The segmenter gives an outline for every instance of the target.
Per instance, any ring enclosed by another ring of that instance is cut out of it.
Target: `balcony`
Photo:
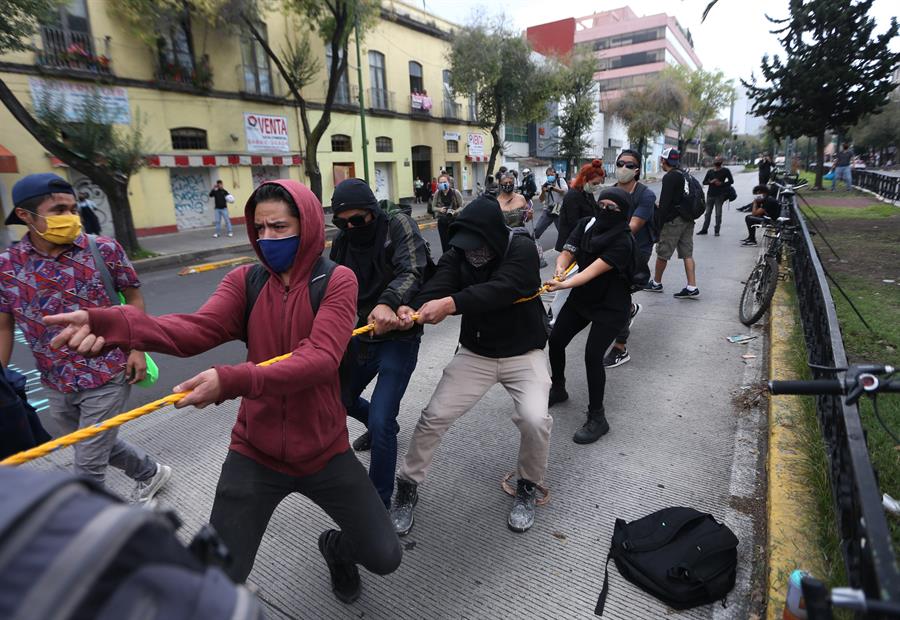
[[[381,111],[396,111],[394,99],[394,92],[385,89],[377,88],[369,88],[367,92],[368,98],[368,105],[371,109]]]
[[[172,87],[178,90],[198,90],[207,91],[212,88],[213,78],[208,56],[205,55],[195,62],[193,67],[182,66],[179,62],[172,62],[165,58],[159,58],[155,79],[162,85]]]
[[[443,116],[447,119],[463,120],[462,105],[451,100],[444,99],[443,104]]]
[[[414,92],[409,95],[410,114],[418,116],[431,116],[431,112],[433,105],[433,101],[426,93]]]
[[[110,38],[100,39],[92,37],[89,33],[74,31],[48,26],[39,26],[41,45],[36,51],[36,64],[42,68],[62,72],[80,72],[101,75],[111,75]]]

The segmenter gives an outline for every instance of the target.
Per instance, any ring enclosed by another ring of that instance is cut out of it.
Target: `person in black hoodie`
[[[398,411],[412,373],[416,367],[422,327],[406,331],[396,331],[401,324],[396,314],[397,308],[409,303],[420,290],[427,262],[427,248],[416,224],[408,214],[399,211],[389,217],[378,204],[370,187],[362,179],[347,179],[336,187],[332,200],[333,222],[341,231],[333,242],[329,258],[353,270],[358,282],[357,327],[374,324],[373,332],[351,338],[341,369],[342,400],[349,416],[365,424],[368,430],[352,444],[356,451],[372,450],[369,475],[385,506],[389,506],[393,490],[397,455]],[[377,374],[378,380],[370,402],[360,395]]]
[[[520,432],[517,492],[507,523],[513,531],[523,532],[533,525],[536,489],[542,483],[546,469],[552,420],[547,407],[550,379],[543,350],[546,343],[545,315],[539,296],[520,304],[515,301],[533,295],[541,287],[537,251],[530,237],[510,234],[496,198],[483,195],[470,203],[456,219],[450,229],[450,249],[441,257],[435,274],[409,306],[398,310],[399,319],[411,325],[414,309],[418,309],[417,323],[437,324],[452,313],[462,315],[458,351],[448,366],[416,426],[405,458],[398,472],[396,497],[390,512],[395,530],[401,536],[409,532],[413,524],[413,509],[418,499],[418,485],[422,483],[443,435],[456,420],[470,410],[494,384],[501,383],[513,399],[515,408],[512,418]]]
[[[621,188],[606,188],[599,194],[593,217],[582,219],[570,236],[557,260],[556,278],[544,283],[550,291],[573,289],[556,320],[550,339],[550,360],[552,372],[552,385],[548,400],[550,406],[569,399],[565,387],[565,350],[570,341],[587,326],[591,326],[585,349],[589,399],[587,421],[575,434],[573,440],[582,444],[592,443],[609,431],[603,404],[605,384],[604,354],[629,319],[631,302],[628,275],[631,265],[633,243],[627,217],[631,210],[631,196]],[[579,272],[565,281],[562,276],[573,261],[579,265]]]

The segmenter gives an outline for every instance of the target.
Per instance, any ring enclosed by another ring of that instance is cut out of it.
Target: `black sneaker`
[[[698,299],[700,296],[699,288],[696,288],[692,291],[685,287],[680,292],[673,295],[676,299]]]
[[[630,361],[630,356],[627,349],[621,350],[615,347],[614,346],[604,358],[603,363],[605,368],[614,368],[622,365]]]
[[[320,536],[318,542],[319,549],[323,556],[330,571],[332,590],[338,600],[346,604],[354,603],[358,598],[360,593],[360,578],[357,566],[352,562],[342,562],[335,557],[335,547],[342,534],[336,530],[330,529],[323,532]]]
[[[630,310],[629,329],[632,326],[637,315],[641,312],[642,308],[641,304],[633,303]]]
[[[551,407],[556,404],[568,400],[569,396],[564,386],[557,386],[551,385],[548,401],[548,407]]]
[[[369,451],[371,448],[371,436],[368,430],[355,440],[352,444],[354,451],[359,452]]]
[[[663,292],[663,284],[655,282],[651,279],[643,289],[644,291],[660,293]]]
[[[757,242],[754,240],[746,239],[741,242],[742,247],[743,246],[756,246]]]
[[[531,528],[534,522],[536,499],[536,487],[534,483],[524,479],[518,479],[516,495],[510,512],[508,518],[508,526],[512,531],[519,532],[524,532]]]
[[[707,235],[708,233],[708,231],[704,229],[704,230],[699,231],[695,234],[700,235]]]
[[[719,237],[720,236],[720,232],[719,231],[715,231],[714,235],[715,237]]]
[[[398,477],[396,480],[396,493],[393,504],[390,510],[390,516],[395,532],[400,536],[404,536],[408,534],[412,528],[414,523],[414,509],[418,500],[417,487],[416,483]]]

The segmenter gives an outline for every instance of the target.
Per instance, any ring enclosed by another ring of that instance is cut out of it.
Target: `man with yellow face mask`
[[[33,353],[49,402],[47,429],[57,435],[67,434],[79,428],[93,425],[122,412],[133,384],[142,381],[146,375],[145,353],[111,348],[98,357],[86,358],[67,349],[53,350],[49,343],[58,330],[44,326],[43,316],[84,309],[117,305],[119,299],[109,299],[88,238],[82,231],[74,190],[68,182],[54,173],[28,175],[13,185],[12,196],[15,207],[4,224],[26,226],[28,230],[21,240],[0,255],[0,363],[7,366],[12,352],[15,325],[20,328]],[[103,484],[108,463],[121,469],[137,483],[131,499],[140,503],[151,499],[171,476],[171,468],[157,463],[138,448],[118,439],[115,429],[75,445],[74,466],[77,473]],[[143,310],[144,304],[136,272],[119,244],[113,239],[94,237],[96,249],[112,279],[116,289],[122,293],[127,303]]]

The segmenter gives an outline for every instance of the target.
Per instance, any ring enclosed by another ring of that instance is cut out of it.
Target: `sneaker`
[[[643,289],[644,291],[660,293],[663,292],[663,286],[661,283],[657,283],[651,279]]]
[[[696,233],[698,235],[707,235],[708,233],[708,231],[704,229]]]
[[[415,483],[398,477],[396,487],[397,489],[393,504],[390,510],[390,516],[395,532],[400,536],[406,536],[411,530],[414,523],[414,509],[418,501],[417,484]]]
[[[542,258],[540,264],[540,268],[545,268],[549,265],[548,264],[546,260]]]
[[[746,239],[741,242],[742,247],[743,246],[756,246],[757,242],[754,240]]]
[[[353,450],[357,452],[363,452],[371,450],[371,436],[368,430],[365,432],[352,443]]]
[[[568,400],[569,396],[564,386],[557,386],[551,385],[548,401],[548,407],[552,407],[554,405]]]
[[[230,233],[227,233],[228,238],[229,237],[233,237],[233,233],[232,232],[228,232]]]
[[[630,361],[630,356],[626,348],[624,350],[613,347],[610,351],[604,358],[603,363],[605,368],[614,368],[622,365]]]
[[[696,288],[692,291],[685,287],[680,292],[673,295],[676,299],[698,299],[700,296],[699,288]]]
[[[531,528],[534,522],[536,499],[536,484],[524,479],[519,479],[517,485],[517,489],[514,501],[508,517],[508,526],[512,531],[519,532],[524,532]]]
[[[637,315],[641,312],[642,308],[641,304],[635,303],[631,306],[629,325],[629,329],[631,328]]]
[[[715,237],[719,237],[720,236],[720,232],[719,231],[715,231],[714,235]]]
[[[211,236],[214,238],[218,238],[219,236],[219,234],[217,233],[215,233]]]
[[[360,593],[360,578],[358,568],[354,562],[342,562],[335,557],[335,547],[342,533],[330,528],[321,534],[318,541],[318,547],[326,562],[330,573],[332,590],[338,600],[346,604],[354,603],[358,598]]]
[[[166,483],[171,476],[172,472],[171,467],[157,463],[156,473],[149,479],[142,481],[137,481],[131,496],[132,503],[143,504],[150,501]]]
[[[573,435],[573,442],[580,444],[589,444],[595,442],[601,437],[609,432],[610,428],[608,423],[605,418],[605,412],[589,412],[587,422]]]

